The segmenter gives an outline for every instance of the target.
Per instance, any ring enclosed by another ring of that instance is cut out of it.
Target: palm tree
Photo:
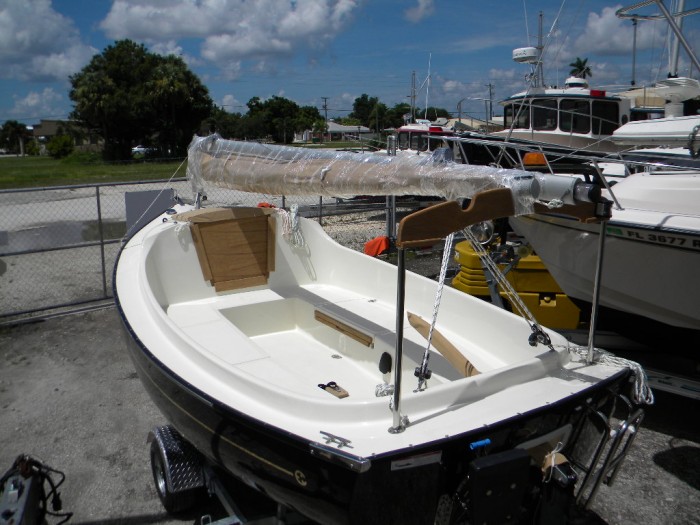
[[[570,63],[569,66],[572,67],[570,74],[576,77],[584,79],[592,76],[591,67],[587,63],[588,59],[586,58],[582,59],[577,57],[574,62]]]
[[[27,129],[26,125],[15,120],[7,120],[0,128],[0,147],[7,149],[7,152],[19,154],[24,156],[25,152],[24,147],[26,141],[32,137],[31,131]]]

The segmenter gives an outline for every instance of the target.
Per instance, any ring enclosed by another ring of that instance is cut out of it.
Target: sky
[[[499,114],[498,101],[526,88],[531,66],[512,61],[513,49],[537,45],[541,15],[544,46],[544,76],[546,85],[562,85],[575,58],[587,58],[592,72],[591,87],[615,91],[629,87],[633,79],[639,87],[666,77],[669,71],[668,23],[644,19],[637,24],[635,54],[633,22],[615,16],[618,9],[636,4],[593,0],[73,0],[0,0],[0,123],[13,119],[31,126],[43,119],[67,119],[73,107],[69,96],[70,78],[116,40],[129,39],[143,44],[153,53],[180,55],[208,89],[214,103],[230,112],[246,113],[249,99],[282,96],[302,106],[314,106],[330,118],[347,116],[355,99],[365,93],[390,106],[415,99],[417,107],[443,107],[452,113],[484,118],[490,99],[495,116]],[[700,43],[700,14],[683,17],[684,36],[694,50]],[[682,49],[678,74],[697,77]],[[653,4],[631,12],[644,15],[659,13]],[[685,9],[700,8],[700,0],[686,0]],[[673,13],[676,0],[664,0]]]

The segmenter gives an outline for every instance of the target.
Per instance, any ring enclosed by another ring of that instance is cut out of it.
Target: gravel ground
[[[0,414],[0,471],[8,469],[18,454],[25,452],[66,473],[66,482],[62,488],[64,508],[74,513],[71,524],[118,525],[195,523],[200,513],[220,513],[221,509],[212,503],[195,513],[174,518],[165,514],[156,495],[151,475],[146,436],[153,427],[165,422],[144,391],[129,360],[115,308],[58,317],[41,322],[0,328]],[[657,403],[648,409],[647,418],[613,487],[603,486],[584,523],[619,525],[631,524],[688,525],[700,523],[700,402],[657,391]]]

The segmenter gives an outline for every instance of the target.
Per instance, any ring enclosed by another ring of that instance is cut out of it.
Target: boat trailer
[[[274,502],[254,489],[247,487],[241,482],[218,472],[213,465],[171,425],[158,426],[148,434],[147,440],[150,444],[151,466],[157,494],[166,511],[171,514],[179,514],[193,509],[206,501],[205,497],[216,498],[227,515],[216,520],[209,514],[202,515],[199,521],[202,525],[302,525],[311,523],[304,517],[283,505]],[[233,492],[241,492],[247,489],[254,493],[256,500],[265,499],[265,504],[258,504],[255,508],[245,509],[237,503],[243,499],[240,494],[236,499]],[[236,489],[231,490],[230,483],[236,483]]]
[[[225,473],[220,474],[211,463],[171,425],[157,427],[148,434],[152,471],[157,493],[166,511],[175,515],[191,510],[205,501],[204,497],[217,498],[226,513],[224,517],[215,520],[208,514],[201,516],[200,523],[206,525],[310,525],[314,523],[295,511],[270,499],[253,488]],[[551,508],[542,510],[537,523],[544,524],[560,523],[567,512],[568,505],[572,504],[585,512],[601,485],[612,485],[619,470],[636,436],[645,414],[643,409],[637,407],[620,393],[613,402],[621,409],[617,419],[599,409],[587,406],[586,422],[574,431],[597,435],[597,445],[586,454],[586,458],[570,458],[572,464],[553,462],[550,473],[553,483],[545,496]],[[466,479],[453,496],[455,503],[465,508],[474,506],[470,515],[475,518],[474,509],[482,507],[476,500],[468,504],[465,496],[470,492],[489,493],[503,481],[498,479],[503,472],[499,465],[504,462],[511,463],[521,459],[511,451],[482,458],[483,466],[478,460],[472,463],[473,474]],[[483,510],[481,517],[492,518],[500,512],[489,503]],[[250,508],[243,509],[239,502],[245,502]],[[495,458],[505,455],[504,461]],[[481,467],[485,475],[478,475]]]

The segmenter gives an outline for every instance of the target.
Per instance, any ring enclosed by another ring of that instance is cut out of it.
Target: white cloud
[[[408,9],[404,12],[405,18],[411,22],[416,23],[429,16],[434,12],[434,0],[418,0],[418,4],[414,7]]]
[[[218,64],[221,76],[226,80],[231,81],[238,79],[240,77],[242,69],[242,65],[241,61],[232,61],[224,64],[222,63]]]
[[[574,42],[571,51],[565,55],[573,57],[585,57],[595,53],[603,56],[624,55],[631,55],[634,40],[633,35],[634,29],[631,21],[618,18],[615,14],[620,6],[604,8],[601,13],[589,13],[585,29],[581,35]],[[657,47],[664,41],[665,23],[649,22],[640,21],[637,26],[637,51]]]
[[[357,97],[358,96],[347,92],[343,92],[339,97],[341,101],[353,103]]]
[[[456,53],[469,53],[476,52],[493,48],[493,47],[502,46],[507,43],[502,36],[490,34],[490,35],[479,34],[466,38],[461,39],[454,42],[451,52]]]
[[[438,78],[435,87],[434,91],[446,97],[453,102],[449,103],[456,103],[459,98],[468,97],[484,97],[487,90],[484,82],[468,82],[466,83],[458,80]]]
[[[520,68],[515,68],[503,69],[493,68],[489,70],[488,77],[489,81],[495,86],[494,100],[500,100],[508,97],[527,88],[528,84],[527,76],[531,71],[529,67],[524,67]]]
[[[47,117],[58,117],[65,118],[64,102],[63,96],[57,93],[51,88],[46,88],[39,92],[29,92],[25,97],[14,97],[14,107],[8,112],[12,115],[18,118],[25,119]]]
[[[0,8],[0,77],[24,80],[58,80],[65,81],[69,75],[78,72],[98,50],[81,43],[79,33],[72,21],[53,10],[49,0],[6,0]]]
[[[216,6],[222,2],[203,1],[197,3],[185,0],[175,0],[171,2],[165,2],[157,0],[115,0],[106,18],[101,22],[100,26],[105,32],[107,36],[116,40],[128,38],[140,41],[162,41],[169,40],[179,37],[201,37],[213,28],[215,24],[221,23],[222,18],[226,13]],[[232,12],[227,14],[232,17]]]
[[[460,94],[466,91],[467,86],[465,83],[455,80],[445,80],[442,84],[442,90],[447,94]]]
[[[243,112],[247,109],[244,104],[237,99],[234,95],[230,94],[225,94],[221,100],[221,105],[227,112],[232,113],[239,113]]]
[[[300,49],[322,48],[351,21],[353,13],[359,6],[359,0],[301,0],[293,3],[288,0],[203,0],[196,2],[189,0],[116,0],[100,26],[110,38],[121,39],[128,38],[153,44],[187,37],[203,39],[202,56],[219,66],[246,60],[259,60],[269,57],[289,56]]]

